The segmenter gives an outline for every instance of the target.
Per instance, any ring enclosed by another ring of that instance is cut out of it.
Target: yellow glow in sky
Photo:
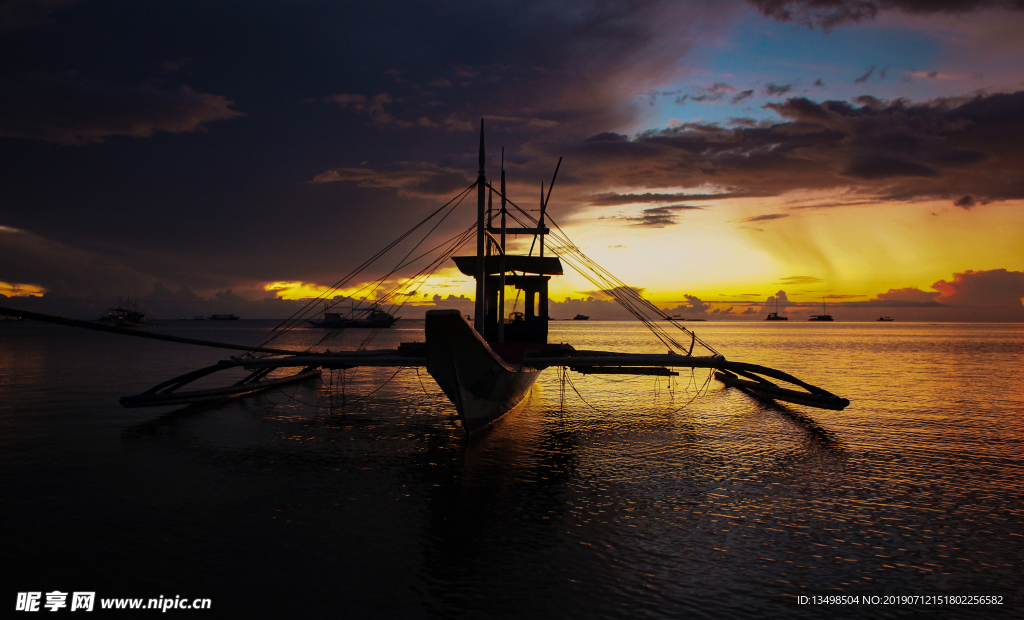
[[[336,289],[315,283],[298,281],[290,282],[279,281],[265,284],[263,290],[275,293],[278,298],[288,300],[312,299],[326,294],[326,298],[343,297],[379,299],[391,292],[396,291],[401,294],[395,295],[396,301],[408,298],[407,304],[431,301],[434,295],[445,297],[449,295],[473,295],[475,288],[473,280],[461,274],[453,265],[439,269],[431,276],[413,281],[407,278],[386,281],[382,283],[372,282],[361,282],[352,286]]]
[[[318,297],[327,291],[330,287],[299,281],[301,282],[275,282],[264,284],[264,290],[270,292],[274,292],[278,298],[289,300],[309,299]]]
[[[823,203],[822,197],[785,197],[769,199],[723,201],[678,215],[677,223],[660,229],[633,225],[626,219],[639,213],[644,205],[622,207],[564,227],[582,251],[631,286],[643,288],[648,299],[658,302],[678,301],[686,293],[711,301],[730,295],[753,294],[767,296],[784,289],[791,299],[817,300],[822,294],[873,297],[892,288],[916,287],[928,291],[933,283],[967,270],[1024,270],[1024,209],[1016,202],[981,205],[969,211],[954,206],[949,202],[885,203],[812,208],[794,208]],[[551,280],[552,298],[579,297],[578,291],[593,290],[593,286],[575,275]]]
[[[48,291],[42,287],[30,284],[9,283],[0,281],[0,293],[9,297],[30,296],[37,296],[45,294]]]
[[[674,225],[657,228],[633,225],[633,217],[649,205],[628,205],[611,210],[577,212],[575,221],[562,227],[584,253],[628,285],[644,289],[644,297],[667,308],[692,294],[709,303],[748,296],[759,301],[783,289],[793,301],[818,301],[824,296],[869,299],[892,289],[911,287],[929,291],[932,284],[968,270],[1024,269],[1024,208],[1012,202],[981,205],[966,211],[947,202],[883,203],[821,207],[829,196],[791,195],[778,198],[722,201],[679,214]],[[474,297],[474,281],[449,265],[411,287],[407,280],[388,281],[373,293],[362,284],[330,294],[377,298],[405,283],[416,294],[407,296],[412,303],[430,302],[435,295]],[[556,301],[595,295],[595,285],[577,273],[563,260],[564,276],[551,278],[550,297]],[[322,294],[328,287],[306,282],[274,282],[264,287],[284,299],[310,298]],[[527,254],[529,237],[510,240],[509,253]],[[555,248],[548,244],[548,256]]]

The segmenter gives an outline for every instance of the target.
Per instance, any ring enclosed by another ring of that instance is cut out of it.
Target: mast
[[[477,182],[478,194],[478,213],[476,265],[476,295],[474,310],[474,327],[482,337],[485,332],[485,279],[486,275],[485,262],[485,208],[486,190],[484,136],[484,119],[481,117],[480,147],[479,154],[479,170]]]
[[[486,219],[485,230],[489,232],[492,227],[493,211],[493,192],[488,191],[487,198]],[[485,239],[485,253],[488,257],[492,255],[492,244]]]
[[[504,163],[504,149],[502,148],[500,188],[501,190],[501,207],[500,211],[501,217],[500,248],[501,248],[499,281],[498,324],[498,343],[504,343],[504,331],[505,323],[504,318],[505,298],[505,252],[506,230],[506,189]]]

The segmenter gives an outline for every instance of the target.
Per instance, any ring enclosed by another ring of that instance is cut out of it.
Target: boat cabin
[[[516,255],[492,255],[485,258],[484,330],[483,335],[487,342],[546,344],[547,340],[549,315],[548,304],[548,284],[551,276],[564,274],[559,257],[522,256]],[[509,317],[499,317],[503,285],[513,287],[522,293],[522,312],[512,312]],[[462,274],[473,277],[477,275],[477,256],[462,256],[452,258]]]

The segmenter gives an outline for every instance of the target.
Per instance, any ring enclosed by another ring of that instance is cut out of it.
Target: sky
[[[1016,1],[817,0],[454,2],[198,1],[0,0],[0,305],[94,319],[119,298],[131,297],[161,318],[230,311],[247,318],[279,318],[335,282],[471,184],[476,177],[479,121],[485,118],[488,177],[496,181],[503,157],[512,200],[534,210],[562,157],[547,213],[589,257],[671,314],[692,318],[761,320],[769,302],[796,320],[826,308],[839,320],[1024,321],[1024,2]],[[552,315],[622,318],[606,294],[582,277],[569,273],[552,281]],[[433,307],[467,306],[474,284],[448,264],[415,287],[405,317]],[[390,273],[399,257],[387,256],[339,291],[355,296],[366,283]],[[475,207],[469,199],[436,230],[443,239],[472,224]],[[404,269],[386,278],[394,286],[416,270]],[[510,251],[528,251],[530,238],[518,238]]]

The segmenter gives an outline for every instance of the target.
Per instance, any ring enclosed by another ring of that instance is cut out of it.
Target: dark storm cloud
[[[609,142],[599,151],[579,147],[573,155],[584,169],[576,177],[599,179],[608,184],[638,187],[705,186],[711,183],[723,189],[722,195],[769,196],[796,190],[844,189],[848,194],[847,203],[869,200],[912,201],[943,198],[964,208],[993,201],[1024,198],[1024,155],[1018,147],[1024,140],[1024,91],[1015,93],[915,104],[900,100],[885,103],[874,98],[859,107],[843,101],[816,102],[802,97],[765,105],[783,118],[782,122],[725,128],[715,124],[690,123],[641,134],[631,141]],[[614,195],[592,197],[591,204],[624,204],[646,194],[639,192],[622,199]]]
[[[614,206],[628,204],[674,202],[682,200],[695,201],[717,200],[734,197],[742,197],[746,195],[727,194],[662,194],[658,193],[628,194],[605,193],[591,196],[586,202],[591,206]]]
[[[976,199],[972,196],[966,195],[954,201],[954,205],[962,208],[966,210],[969,210],[977,204]]]
[[[11,29],[25,28],[45,23],[61,8],[76,4],[80,0],[2,0],[0,4],[0,31]]]
[[[588,0],[561,3],[340,3],[326,2],[212,3],[62,2],[0,2],[5,35],[0,41],[0,187],[0,225],[31,231],[66,248],[106,255],[142,277],[124,277],[118,294],[146,294],[157,280],[176,290],[187,287],[205,298],[233,284],[235,290],[255,290],[266,281],[330,282],[438,207],[437,199],[471,181],[476,169],[476,133],[481,116],[488,119],[488,171],[495,171],[503,145],[511,186],[533,189],[549,179],[557,157],[589,136],[600,136],[588,146],[596,151],[624,138],[605,132],[628,125],[640,111],[635,94],[651,91],[677,71],[691,48],[725,27],[736,5],[643,0],[625,5]],[[566,165],[555,196],[580,182]],[[82,275],[82,286],[117,288]],[[0,272],[0,282],[17,278]]]
[[[817,26],[826,30],[842,24],[874,19],[880,12],[893,10],[909,13],[965,13],[979,9],[996,7],[1014,10],[1024,10],[1024,4],[1019,0],[808,0],[747,0],[767,16],[785,22],[794,22],[809,27]]]
[[[934,177],[939,176],[939,172],[931,166],[882,153],[875,154],[869,153],[863,153],[852,159],[845,172],[851,176],[866,179],[879,179],[895,177]]]
[[[241,113],[230,108],[232,102],[220,95],[197,92],[188,86],[164,87],[151,84],[132,86],[102,82],[73,73],[55,75],[32,73],[17,81],[0,80],[0,137],[26,138],[71,145],[79,145],[117,135],[148,137],[158,132],[180,133],[200,131],[206,123],[238,117]]]
[[[464,189],[476,180],[466,170],[452,169],[426,164],[409,163],[389,166],[382,169],[360,168],[340,168],[326,171],[313,178],[312,183],[349,183],[362,187],[389,189],[404,196],[441,197],[450,196]]]
[[[154,282],[152,276],[141,272],[121,259],[98,252],[75,248],[28,231],[0,226],[0,281],[35,285],[60,295],[86,296],[97,292],[116,293],[120,290],[144,291]]]
[[[690,210],[703,209],[701,207],[686,205],[671,205],[644,209],[639,215],[633,216],[623,216],[619,219],[628,222],[632,225],[653,228],[662,228],[673,225],[678,224],[677,216],[681,213]]]

